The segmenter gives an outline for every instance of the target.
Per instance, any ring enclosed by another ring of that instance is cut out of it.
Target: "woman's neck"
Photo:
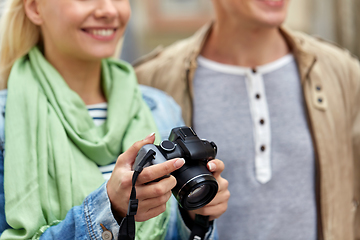
[[[285,40],[281,34],[278,28],[259,28],[242,25],[238,23],[224,22],[215,22],[211,33],[201,53],[205,57],[212,60],[226,64],[235,65],[254,68],[276,60],[284,56],[290,52],[289,48]]]
[[[106,102],[106,98],[102,90],[101,81],[101,61],[89,61],[78,59],[73,58],[75,57],[69,57],[64,54],[54,54],[45,51],[45,56],[48,60],[62,76],[65,81],[71,89],[77,93],[82,99],[86,105],[94,104],[104,102]]]

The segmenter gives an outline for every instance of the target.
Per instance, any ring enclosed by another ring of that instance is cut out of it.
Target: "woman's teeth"
[[[101,36],[109,36],[113,34],[114,33],[114,29],[101,29],[99,30],[90,30],[89,32],[94,35]]]

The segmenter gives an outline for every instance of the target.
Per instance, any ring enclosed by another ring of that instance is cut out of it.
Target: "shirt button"
[[[105,240],[112,240],[113,237],[111,232],[108,230],[104,230],[106,231],[103,231],[102,235],[102,239]]]
[[[256,99],[260,99],[260,94],[257,94],[255,95]]]
[[[260,148],[261,151],[264,152],[266,148],[265,145],[262,145]]]
[[[264,119],[262,119],[259,121],[262,126],[265,122]]]
[[[353,200],[353,207],[355,211],[359,206],[360,202],[355,200]]]

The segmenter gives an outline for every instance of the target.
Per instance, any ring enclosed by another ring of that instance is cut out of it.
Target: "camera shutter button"
[[[170,152],[174,150],[175,148],[175,144],[172,142],[168,140],[165,140],[160,143],[160,147],[165,151]]]

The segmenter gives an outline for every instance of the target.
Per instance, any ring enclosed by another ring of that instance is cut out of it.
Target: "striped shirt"
[[[87,105],[88,110],[89,114],[93,119],[95,125],[98,126],[99,126],[105,122],[107,118],[107,103],[105,102],[103,103],[94,104],[90,105]],[[99,166],[99,169],[102,173],[103,177],[105,180],[109,180],[110,177],[113,170],[115,166],[116,160],[115,158],[115,161],[112,163],[108,165],[104,166]]]

